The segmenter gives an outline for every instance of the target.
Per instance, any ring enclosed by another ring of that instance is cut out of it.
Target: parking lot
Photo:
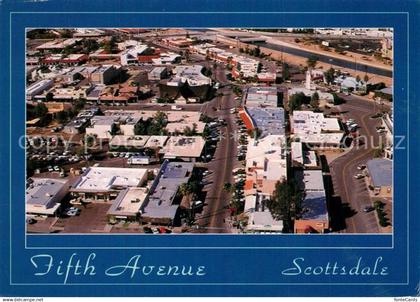
[[[81,208],[80,215],[69,217],[65,217],[59,218],[55,224],[51,227],[63,233],[83,233],[96,232],[94,233],[103,232],[110,232],[107,228],[108,221],[106,215],[112,203],[90,203],[85,206],[77,206],[80,210]]]

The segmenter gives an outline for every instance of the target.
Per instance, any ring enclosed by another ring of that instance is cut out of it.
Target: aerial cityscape
[[[388,28],[152,28],[33,28],[26,31],[26,212],[26,230],[28,234],[122,233],[155,234],[306,234],[389,234],[393,231],[393,30]]]

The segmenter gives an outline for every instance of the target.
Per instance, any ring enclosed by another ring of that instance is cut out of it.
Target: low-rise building
[[[150,189],[150,192],[147,200],[143,205],[141,209],[141,222],[148,223],[170,225],[176,221],[180,202],[178,192],[179,187],[183,184],[188,182],[191,176],[194,167],[194,163],[176,162],[170,162],[166,160],[162,165]]]
[[[26,214],[30,216],[54,216],[57,212],[61,205],[61,202],[66,195],[69,191],[70,186],[68,181],[60,179],[38,178],[32,178],[31,183],[27,186],[26,193]]]
[[[257,128],[260,132],[260,138],[271,135],[285,135],[285,129],[284,108],[273,108],[269,107],[265,108],[251,107],[244,108],[252,120],[253,127]]]
[[[133,221],[138,220],[142,208],[148,197],[149,188],[144,187],[128,187],[130,188],[123,189],[118,195],[107,212],[107,215],[109,219],[129,221]]]
[[[166,84],[172,86],[178,86],[183,84],[187,82],[191,86],[198,86],[211,85],[212,82],[211,79],[202,74],[203,66],[199,65],[191,65],[193,66],[185,65],[180,66],[176,66],[172,72],[176,75]]]
[[[199,134],[203,133],[204,129],[205,129],[206,123],[205,123],[199,121],[192,123],[183,122],[175,123],[168,123],[165,129],[167,130],[169,134],[180,133],[180,134],[184,134],[187,130],[195,132],[195,134]]]
[[[374,195],[380,197],[392,197],[392,187],[393,179],[392,160],[386,159],[374,159],[367,161],[368,180],[370,185],[373,189]]]
[[[162,39],[162,42],[170,46],[181,48],[190,47],[188,46],[192,45],[193,41],[192,39],[183,37],[169,37],[171,38],[166,38]]]
[[[169,138],[164,148],[159,152],[163,154],[165,159],[175,159],[194,162],[201,156],[205,144],[205,140],[200,136],[173,136]]]
[[[283,220],[277,220],[273,217],[266,204],[267,200],[264,196],[256,194],[258,195],[250,195],[245,197],[245,201],[244,212],[248,217],[247,224],[244,231],[248,233],[282,233],[283,227]]]
[[[285,135],[270,135],[260,139],[249,139],[246,157],[246,173],[247,173],[244,191],[245,191],[245,195],[252,195],[259,194],[268,197],[272,196],[277,182],[287,180],[287,159],[285,147]]]
[[[309,147],[322,148],[337,148],[341,147],[342,142],[344,135],[344,131],[342,131],[337,118],[328,118],[324,117],[323,113],[317,113],[310,111],[294,111],[291,117],[291,127],[292,137],[305,144]]]
[[[167,77],[168,73],[168,71],[166,67],[154,67],[148,74],[148,79],[151,81],[159,81]]]
[[[72,46],[76,43],[82,40],[83,39],[77,38],[70,38],[72,39],[67,39],[63,40],[59,39],[56,39],[52,41],[49,41],[36,47],[37,50],[42,51],[52,51],[63,50],[65,47]]]
[[[292,166],[297,167],[303,167],[307,169],[310,169],[319,167],[315,151],[308,150],[304,150],[304,145],[300,142],[291,142],[291,154]]]
[[[83,199],[98,202],[106,202],[115,199],[121,190],[131,187],[139,187],[143,185],[147,179],[148,169],[130,168],[106,167],[90,167],[85,172],[73,185],[70,191],[73,195]]]
[[[127,151],[137,151],[141,150],[145,148],[146,143],[150,137],[151,136],[133,135],[117,135],[113,137],[109,143],[109,146],[110,150]]]
[[[53,87],[54,83],[54,81],[52,80],[41,80],[27,87],[26,91],[26,95],[27,99],[31,99],[36,96]]]
[[[181,56],[178,54],[170,52],[165,52],[167,53],[161,53],[157,56],[151,59],[151,62],[155,65],[166,65],[179,63],[181,60]]]
[[[94,136],[99,139],[111,139],[114,133],[114,131],[113,131],[117,126],[119,122],[119,119],[115,117],[105,116],[96,116],[90,120],[90,126],[85,129],[86,131],[86,135],[89,135]]]
[[[295,220],[294,225],[294,233],[323,233],[329,229],[329,216],[327,206],[327,202],[323,178],[322,171],[320,170],[297,170],[295,173],[295,179],[297,179],[300,188],[304,193],[304,197],[302,201],[300,217]]]
[[[279,99],[277,87],[249,87],[246,93],[245,104],[248,107],[279,107]]]
[[[52,54],[48,56],[41,60],[41,63],[45,65],[56,65],[58,64],[71,66],[74,65],[78,65],[83,63],[87,61],[89,57],[85,54],[71,54],[66,56],[59,54]]]

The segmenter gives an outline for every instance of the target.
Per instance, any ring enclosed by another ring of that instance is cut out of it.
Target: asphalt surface
[[[268,43],[258,43],[260,46],[271,49],[281,51],[285,53],[302,57],[307,58],[315,56],[321,62],[330,64],[359,71],[375,74],[388,77],[392,77],[392,71],[391,71],[377,67],[369,66],[362,63],[352,62],[342,59],[320,54],[315,54],[309,51],[293,48],[285,46]]]
[[[336,231],[347,233],[378,233],[379,229],[375,215],[375,211],[367,213],[363,212],[364,207],[372,205],[372,201],[369,196],[368,189],[365,179],[355,179],[353,175],[362,172],[356,168],[361,164],[366,164],[367,160],[372,159],[375,146],[379,146],[380,136],[376,131],[375,127],[380,124],[380,119],[373,119],[369,118],[379,110],[378,105],[373,102],[354,96],[341,96],[346,99],[346,103],[339,106],[343,116],[343,120],[354,119],[359,126],[359,135],[362,136],[365,143],[361,146],[353,147],[348,153],[336,159],[330,164],[330,168],[335,194],[339,196],[335,202],[341,203],[341,213],[344,224],[336,223]]]
[[[223,118],[226,122],[226,126],[220,126],[220,136],[214,156],[213,160],[208,163],[207,167],[212,173],[207,176],[205,180],[211,182],[203,189],[207,192],[205,201],[205,205],[201,214],[196,216],[196,220],[200,232],[213,233],[219,233],[230,232],[231,229],[226,220],[230,215],[228,208],[230,200],[230,195],[223,190],[224,183],[232,183],[232,172],[236,161],[236,142],[235,137],[230,135],[236,131],[235,114],[230,113],[230,109],[235,107],[234,95],[230,87],[225,87],[218,90],[223,93],[223,95],[204,105],[202,112],[212,117]],[[219,66],[214,72],[217,80],[223,85],[229,83],[226,79],[224,67]],[[212,109],[217,107],[217,111]]]

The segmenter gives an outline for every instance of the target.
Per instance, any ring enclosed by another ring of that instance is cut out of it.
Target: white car
[[[357,173],[359,174],[354,175],[354,178],[357,179],[361,179],[365,177],[363,174]]]

